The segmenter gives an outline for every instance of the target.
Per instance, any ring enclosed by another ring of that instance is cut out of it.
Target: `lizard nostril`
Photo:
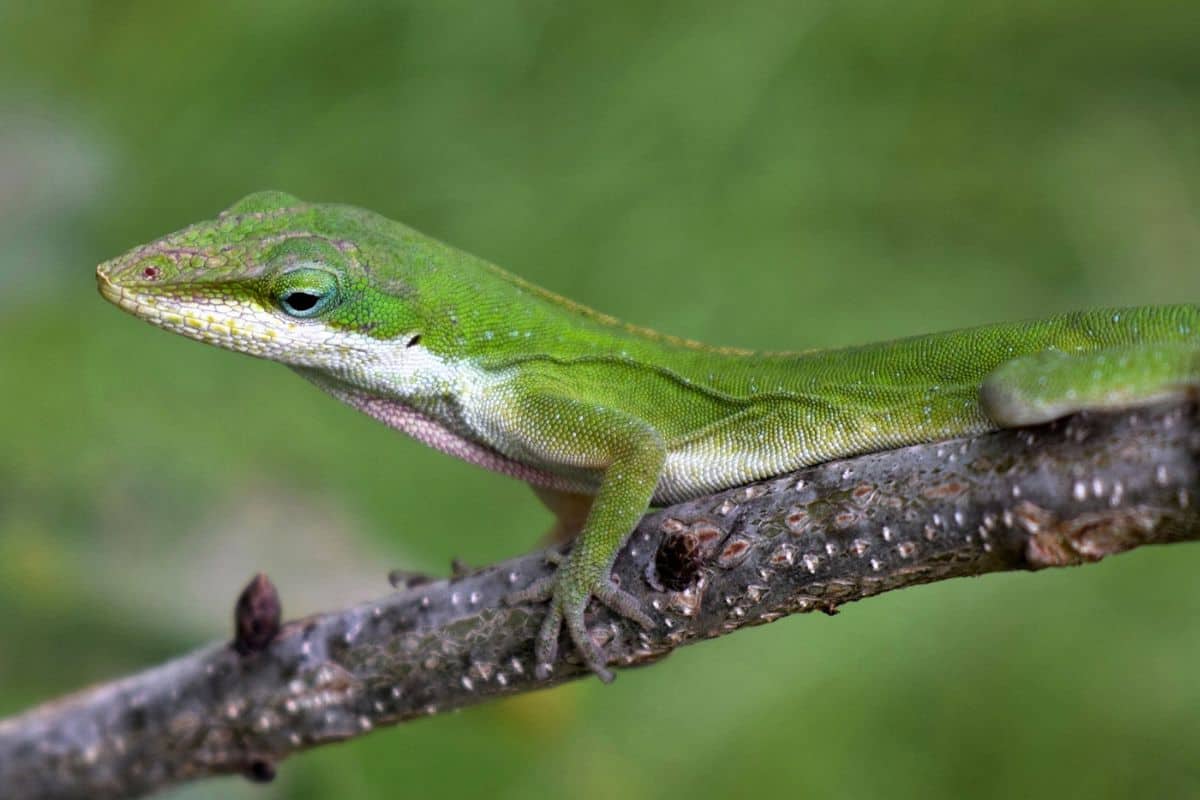
[[[157,267],[149,266],[142,269],[142,277],[147,280],[156,280],[159,276],[159,270]]]

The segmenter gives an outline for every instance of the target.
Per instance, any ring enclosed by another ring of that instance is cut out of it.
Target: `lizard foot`
[[[549,601],[549,608],[538,634],[535,647],[536,673],[540,678],[548,675],[557,656],[559,635],[564,624],[585,665],[605,683],[612,682],[614,675],[606,666],[607,659],[587,630],[584,613],[591,598],[595,597],[620,616],[634,621],[647,630],[654,626],[654,621],[643,609],[639,600],[631,594],[621,589],[607,576],[591,581],[570,570],[568,563],[553,574],[535,581],[525,588],[509,594],[504,600],[509,604]]]

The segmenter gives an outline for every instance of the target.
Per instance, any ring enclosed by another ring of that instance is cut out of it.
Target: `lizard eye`
[[[289,313],[302,314],[309,312],[322,300],[321,296],[307,292],[301,291],[294,291],[285,296],[281,302],[283,306]]]
[[[309,318],[314,317],[334,306],[338,299],[338,287],[335,277],[324,270],[308,268],[303,268],[280,275],[273,288],[274,297],[280,309],[287,315],[298,318]]]

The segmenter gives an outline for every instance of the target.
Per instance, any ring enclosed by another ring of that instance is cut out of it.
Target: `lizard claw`
[[[606,667],[607,659],[588,631],[584,615],[589,600],[594,596],[620,616],[634,621],[646,630],[654,627],[654,621],[643,609],[639,600],[631,594],[621,589],[609,578],[603,578],[591,586],[577,588],[578,579],[572,580],[569,572],[559,570],[553,575],[535,581],[525,588],[509,594],[504,600],[510,605],[528,602],[539,602],[549,600],[549,609],[539,630],[535,646],[536,674],[541,679],[549,674],[557,658],[560,631],[565,624],[571,640],[584,663],[602,682],[609,683],[614,679],[613,672]]]

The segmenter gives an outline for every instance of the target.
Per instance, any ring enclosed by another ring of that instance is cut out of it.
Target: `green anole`
[[[850,348],[790,353],[714,348],[626,324],[532,285],[507,272],[372,212],[342,205],[306,203],[279,191],[246,196],[223,213],[100,265],[96,272],[103,297],[144,320],[193,339],[285,364],[334,396],[431,447],[529,483],[560,519],[560,533],[579,535],[553,576],[511,594],[510,603],[550,601],[535,647],[539,670],[554,662],[563,624],[584,662],[602,678],[610,678],[603,652],[587,633],[584,610],[593,597],[644,627],[655,623],[644,607],[610,578],[611,565],[621,545],[651,504],[671,503],[842,456],[1047,421],[1081,409],[1132,405],[1185,391],[1200,379],[1200,307],[1188,305],[1085,311],[1034,322],[999,324]]]

